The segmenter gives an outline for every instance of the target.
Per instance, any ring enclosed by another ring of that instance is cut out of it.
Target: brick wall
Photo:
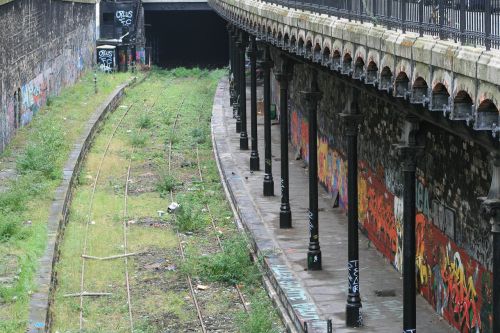
[[[92,66],[95,56],[95,4],[91,3],[56,0],[15,0],[0,6],[0,152],[4,149],[17,128],[26,125],[45,103],[50,96],[57,95],[63,87],[73,84],[82,74],[84,70]]]

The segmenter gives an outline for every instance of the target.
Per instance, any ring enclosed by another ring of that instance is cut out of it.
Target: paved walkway
[[[326,322],[317,319],[332,319],[334,332],[402,332],[402,277],[371,245],[369,240],[360,233],[360,288],[363,306],[364,327],[359,329],[346,328],[345,323],[345,305],[347,294],[347,218],[345,212],[333,207],[330,195],[320,187],[319,202],[320,243],[323,257],[323,271],[311,272],[305,270],[308,241],[308,172],[301,160],[294,160],[294,153],[290,151],[290,196],[294,229],[279,230],[280,186],[279,125],[272,125],[273,174],[275,185],[275,197],[263,197],[263,171],[264,165],[263,118],[258,116],[259,148],[262,171],[249,172],[249,161],[250,151],[239,151],[239,134],[235,134],[235,122],[229,102],[228,83],[226,79],[220,82],[214,101],[213,132],[217,156],[230,193],[243,224],[252,235],[256,249],[267,256],[265,266],[290,316],[299,328],[307,320],[310,332],[326,332]],[[457,332],[441,319],[422,297],[417,297],[417,331],[427,333]],[[247,105],[248,115],[250,110],[249,99]],[[248,119],[248,130],[250,133],[250,119]],[[251,94],[247,91],[248,100]]]

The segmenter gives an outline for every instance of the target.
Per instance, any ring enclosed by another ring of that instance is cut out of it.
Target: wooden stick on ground
[[[65,294],[64,297],[74,297],[91,296],[111,296],[112,294],[112,293],[94,292],[83,292],[81,293]]]
[[[103,260],[109,260],[121,258],[131,256],[137,255],[140,253],[129,253],[125,254],[117,255],[105,257],[99,257],[87,255],[82,255],[82,258],[88,259]]]

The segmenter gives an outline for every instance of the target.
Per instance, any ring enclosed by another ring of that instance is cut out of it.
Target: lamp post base
[[[273,175],[266,174],[264,179],[263,186],[263,192],[264,196],[274,196],[274,182],[272,176]]]
[[[359,327],[363,326],[363,322],[361,314],[361,306],[360,301],[358,302],[354,300],[350,303],[348,299],[348,303],[346,306],[346,326],[351,327]]]
[[[280,210],[280,227],[281,229],[285,229],[292,228],[292,215],[289,204],[288,203],[284,204],[282,202]]]
[[[240,139],[240,150],[247,150],[249,149],[248,142],[248,138],[246,134],[247,133],[241,132]]]
[[[260,169],[260,159],[258,153],[259,152],[252,151],[250,158],[250,170],[253,171],[259,171]]]
[[[322,258],[321,251],[319,250],[309,250],[307,254],[307,269],[310,271],[317,271],[322,270]]]

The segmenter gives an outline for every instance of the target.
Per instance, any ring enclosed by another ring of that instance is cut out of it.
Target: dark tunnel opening
[[[210,10],[187,10],[153,11],[145,11],[145,17],[147,46],[151,48],[151,56],[153,64],[165,68],[170,68],[182,66],[187,67],[218,68],[226,66],[228,62],[228,38],[225,21],[214,12]]]

